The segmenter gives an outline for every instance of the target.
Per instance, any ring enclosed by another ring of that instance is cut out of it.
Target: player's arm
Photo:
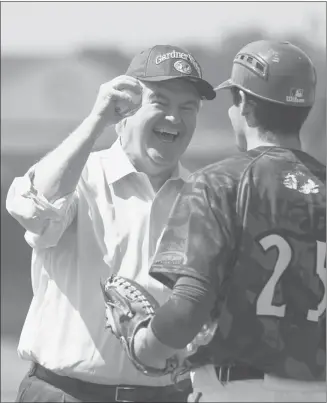
[[[164,367],[166,359],[173,355],[176,351],[185,348],[187,344],[191,342],[209,318],[224,279],[226,266],[230,253],[234,246],[234,218],[232,213],[233,207],[230,201],[230,184],[228,178],[221,179],[217,176],[211,179],[203,175],[190,177],[190,181],[186,184],[176,202],[172,211],[158,250],[151,267],[150,275],[173,289],[171,298],[162,306],[158,309],[148,328],[143,330],[135,336],[135,350],[138,358],[145,364],[160,367]]]
[[[150,323],[148,327],[137,332],[134,344],[136,355],[142,363],[153,367],[164,368],[166,359],[174,355],[177,351],[185,348],[194,338],[200,331],[202,327],[209,319],[209,315],[214,305],[215,296],[214,286],[194,278],[186,276],[182,276],[176,281],[171,298],[161,307],[157,311],[155,316]]]

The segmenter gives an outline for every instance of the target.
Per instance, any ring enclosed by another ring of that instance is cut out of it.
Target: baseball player
[[[228,89],[232,97],[232,105],[228,112],[241,153],[200,170],[190,176],[175,203],[150,271],[153,277],[173,289],[172,297],[157,310],[148,326],[139,330],[134,339],[134,354],[143,364],[158,368],[165,367],[167,359],[177,352],[183,352],[206,322],[217,321],[218,326],[208,344],[196,347],[196,353],[188,359],[196,365],[192,375],[194,394],[188,401],[259,401],[326,401],[326,174],[324,166],[301,149],[300,130],[314,104],[316,81],[315,69],[310,59],[302,50],[288,42],[264,41],[252,42],[241,49],[234,59],[231,77],[215,89]]]

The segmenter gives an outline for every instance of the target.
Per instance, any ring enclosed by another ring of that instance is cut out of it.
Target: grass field
[[[17,354],[17,345],[18,341],[16,338],[3,336],[1,339],[1,402],[14,402],[16,397],[18,388],[21,381],[25,375],[29,368],[29,363],[20,359]]]

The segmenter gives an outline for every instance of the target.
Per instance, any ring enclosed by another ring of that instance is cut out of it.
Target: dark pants
[[[82,381],[64,376],[60,376],[38,365],[33,365],[31,369],[21,382],[16,400],[16,402],[117,402],[121,401],[140,402],[187,402],[188,395],[192,393],[191,381],[189,379],[181,381],[176,385],[170,385],[166,387],[158,387],[126,385],[117,385],[112,386],[95,384]]]

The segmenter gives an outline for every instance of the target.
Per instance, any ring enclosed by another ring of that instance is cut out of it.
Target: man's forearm
[[[127,76],[119,76],[109,82],[101,85],[99,91],[96,101],[90,114],[75,131],[54,150],[40,161],[36,166],[33,181],[34,186],[38,192],[44,196],[48,201],[52,202],[65,196],[75,190],[80,177],[86,162],[93,148],[94,144],[106,125],[110,125],[118,123],[122,118],[121,114],[117,112],[117,102],[122,101],[129,102],[131,107],[133,104],[133,99],[131,95],[123,91],[123,89],[129,89],[134,92],[138,93],[142,93],[142,89],[137,79]]]
[[[52,202],[74,191],[86,162],[98,137],[104,129],[104,124],[98,117],[88,116],[77,129],[54,150],[43,158],[37,165],[35,170],[34,185],[38,192],[44,196],[48,200]]]

